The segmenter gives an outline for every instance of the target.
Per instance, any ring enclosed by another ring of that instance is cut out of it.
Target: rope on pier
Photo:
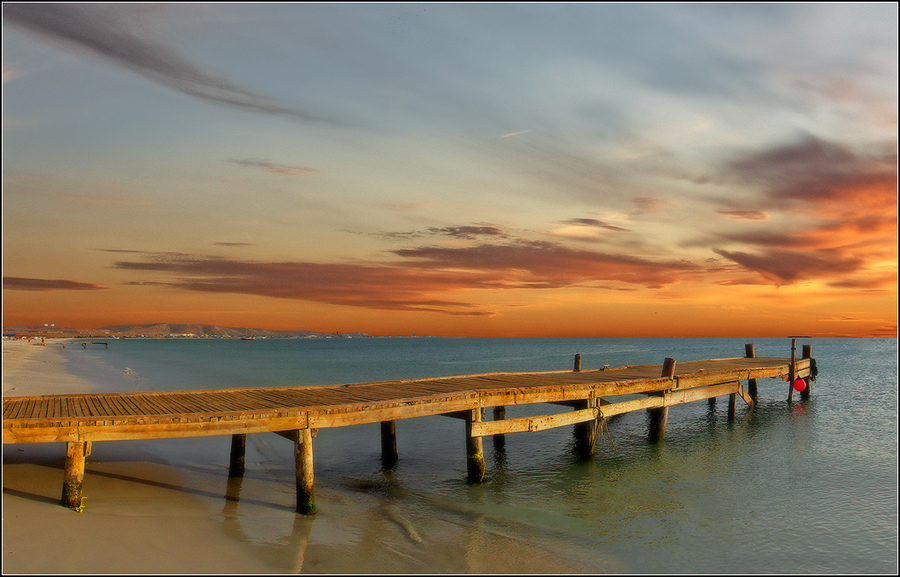
[[[597,420],[601,436],[605,427],[607,436],[614,448],[614,449],[618,450],[614,442],[611,437],[609,429],[608,423],[601,409],[599,407],[597,408],[598,414]]]

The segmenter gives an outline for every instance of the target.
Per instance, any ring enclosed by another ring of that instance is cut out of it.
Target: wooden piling
[[[381,437],[382,459],[383,467],[388,468],[392,467],[398,462],[398,456],[396,430],[395,420],[381,421]]]
[[[649,433],[648,435],[650,442],[655,442],[664,439],[667,420],[668,407],[662,407],[658,408],[648,409],[650,417]],[[676,362],[675,358],[666,358],[663,365],[661,376],[670,379],[674,377]]]
[[[796,370],[795,366],[796,360],[796,338],[791,338],[791,353],[789,369],[788,388],[788,396],[787,401],[792,403],[793,393],[793,383],[796,377]]]
[[[86,458],[90,453],[90,442],[67,442],[67,448],[64,469],[64,479],[61,499],[61,503],[66,507],[80,511],[82,504],[82,493]]]
[[[582,359],[582,355],[580,354],[576,354],[574,358],[574,366],[573,371],[575,372],[579,372],[581,371]]]
[[[812,377],[808,376],[804,378],[806,385],[805,389],[801,393],[801,399],[808,399],[810,395],[811,391],[811,385]],[[802,352],[802,359],[812,359],[811,345],[807,344],[808,345],[803,345]]]
[[[733,393],[729,395],[728,418],[729,421],[733,421],[735,419],[736,409],[736,402],[737,394]]]
[[[756,399],[757,395],[757,379],[748,379],[748,392],[751,398]],[[745,358],[755,358],[755,346],[752,342],[745,345]]]
[[[486,467],[483,452],[483,444],[481,436],[472,436],[472,424],[482,422],[482,413],[481,409],[466,411],[466,438],[467,460],[467,479],[469,483],[481,483],[484,479]]]
[[[229,477],[239,477],[243,476],[245,469],[246,434],[232,434],[229,471]]]
[[[591,458],[595,454],[596,434],[596,430],[597,420],[582,422],[574,424],[574,433],[576,444],[576,450],[580,458],[585,459]],[[574,402],[574,410],[585,410],[593,407],[593,399],[586,399]]]
[[[495,451],[501,451],[505,450],[505,435],[501,434],[496,434],[492,436]],[[506,408],[505,406],[495,406],[493,409],[493,421],[498,421],[505,420]]]
[[[312,438],[312,432],[309,428],[298,430],[295,442],[296,493],[297,498],[296,511],[301,514],[312,515],[316,514]]]

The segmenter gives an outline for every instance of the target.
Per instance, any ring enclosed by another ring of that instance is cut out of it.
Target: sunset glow
[[[166,322],[293,330],[476,336],[897,336],[897,4],[257,4],[3,4],[3,324],[85,327]]]

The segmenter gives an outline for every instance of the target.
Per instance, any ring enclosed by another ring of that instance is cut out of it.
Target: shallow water
[[[378,424],[319,431],[314,446],[319,513],[314,519],[295,515],[292,444],[273,434],[248,436],[247,472],[239,487],[227,481],[228,437],[143,441],[141,447],[182,472],[184,485],[196,486],[211,515],[221,519],[223,531],[280,570],[374,572],[549,572],[895,573],[897,566],[897,339],[801,339],[797,346],[810,343],[820,371],[809,401],[786,403],[787,385],[779,378],[759,381],[759,403],[751,410],[740,404],[735,422],[727,422],[727,400],[672,407],[664,443],[647,443],[647,417],[642,411],[611,419],[591,461],[576,458],[571,428],[507,435],[505,451],[496,451],[486,437],[487,483],[466,485],[464,427],[456,418],[432,417],[397,421],[399,463],[389,471],[381,468]],[[583,355],[583,369],[630,364],[661,364],[666,356],[686,360],[743,356],[745,342],[755,342],[757,356],[790,357],[790,339],[536,339],[376,338],[368,339],[112,340],[107,348],[68,349],[69,369],[83,378],[102,379],[114,390],[153,390],[250,386],[309,385],[503,371],[570,370],[576,353]],[[508,407],[507,417],[517,416],[523,408]]]

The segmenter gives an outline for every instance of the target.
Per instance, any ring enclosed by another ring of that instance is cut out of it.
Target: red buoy
[[[801,392],[806,389],[806,384],[804,379],[800,378],[799,378],[795,380],[794,380],[792,384],[794,390]]]

